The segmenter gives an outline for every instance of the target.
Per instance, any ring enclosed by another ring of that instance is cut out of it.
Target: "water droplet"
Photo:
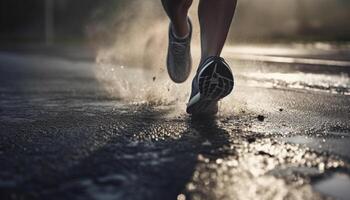
[[[186,196],[184,194],[180,194],[177,196],[177,200],[186,200]]]

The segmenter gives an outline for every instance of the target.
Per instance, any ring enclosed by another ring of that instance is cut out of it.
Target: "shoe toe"
[[[190,74],[191,70],[191,62],[189,63],[183,63],[175,65],[168,64],[168,73],[171,79],[176,83],[182,83],[186,81]]]

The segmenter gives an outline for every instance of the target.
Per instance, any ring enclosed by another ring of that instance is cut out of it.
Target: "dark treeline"
[[[30,40],[30,41],[43,39],[45,34],[45,3],[50,0],[4,0],[6,1],[0,1],[0,40]],[[84,35],[84,26],[97,14],[103,15],[104,13],[98,13],[99,8],[110,9],[115,8],[120,1],[106,0],[51,0],[53,4],[53,17],[54,15],[53,25],[56,38],[82,38]]]
[[[118,23],[127,24],[132,22],[151,24],[147,17],[139,17],[140,8],[144,12],[149,12],[152,17],[165,17],[161,5],[160,0],[0,0],[0,39],[1,43],[7,42],[40,41],[46,41],[48,33],[48,25],[47,8],[48,2],[52,2],[52,15],[53,20],[50,22],[55,41],[78,41],[84,38],[88,34],[103,38],[110,33],[113,39],[113,31],[119,28]],[[239,2],[237,11],[235,15],[234,25],[228,40],[237,41],[265,41],[270,40],[274,41],[279,39],[286,40],[305,40],[350,41],[350,1],[346,0],[310,0],[306,1],[302,0],[245,0]],[[137,20],[131,19],[135,16],[141,18]]]

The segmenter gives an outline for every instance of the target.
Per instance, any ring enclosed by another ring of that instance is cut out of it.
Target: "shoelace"
[[[188,44],[185,42],[171,42],[170,45],[171,43],[172,47],[171,49],[173,54],[176,55],[181,55],[179,56],[183,55],[187,48]]]

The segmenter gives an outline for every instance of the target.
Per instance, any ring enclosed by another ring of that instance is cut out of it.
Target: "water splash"
[[[116,21],[117,27],[109,27],[114,37],[108,37],[110,40],[107,45],[100,45],[98,49],[95,72],[97,79],[101,82],[112,97],[119,98],[131,104],[162,105],[167,105],[171,104],[180,105],[184,108],[189,96],[190,88],[190,79],[186,82],[182,84],[176,84],[171,81],[166,71],[165,61],[167,48],[167,33],[169,22],[161,5],[161,2],[136,0],[127,5],[122,13],[118,13],[112,21]],[[199,48],[193,47],[194,67],[198,61]],[[199,43],[199,30],[195,29],[192,43]],[[198,24],[195,14],[196,6],[192,6],[195,8],[190,11],[194,24]],[[137,9],[137,13],[129,12]],[[154,13],[149,11],[154,9]]]

